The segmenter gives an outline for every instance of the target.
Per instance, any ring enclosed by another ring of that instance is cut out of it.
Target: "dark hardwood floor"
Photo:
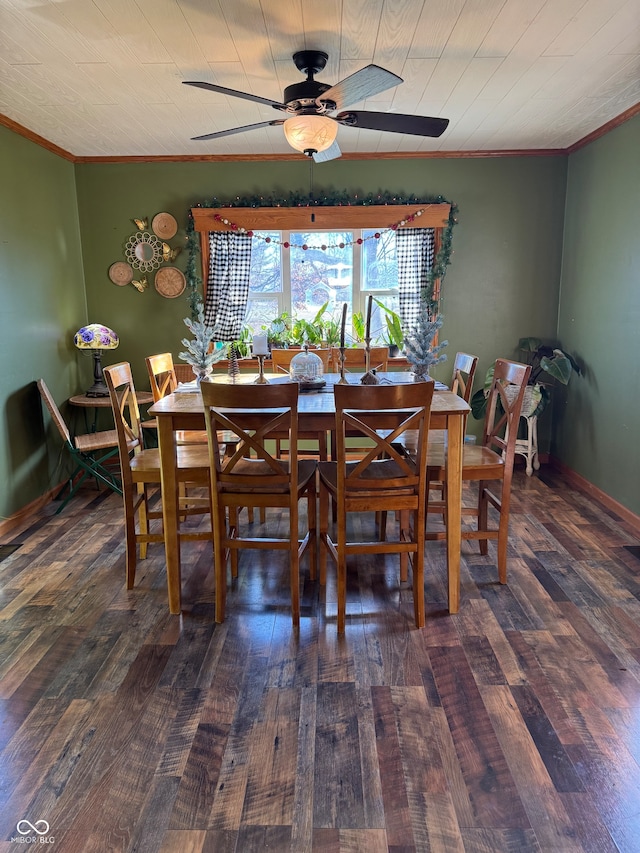
[[[360,561],[350,578],[346,637],[337,638],[333,574],[325,591],[308,580],[305,560],[300,634],[292,633],[285,559],[275,554],[243,553],[239,582],[230,588],[224,625],[213,623],[213,579],[209,543],[184,544],[183,616],[168,615],[162,547],[152,544],[148,561],[140,563],[135,591],[125,591],[120,498],[88,487],[57,517],[53,506],[5,539],[0,555],[0,851],[20,849],[19,839],[33,837],[54,851],[146,851],[168,853],[249,853],[266,851],[374,853],[528,851],[640,852],[640,566],[638,533],[544,468],[537,478],[516,474],[508,586],[497,585],[493,545],[488,558],[478,556],[476,543],[463,544],[461,610],[456,616],[447,614],[444,542],[427,542],[425,630],[414,629],[410,584],[399,585],[396,558]]]

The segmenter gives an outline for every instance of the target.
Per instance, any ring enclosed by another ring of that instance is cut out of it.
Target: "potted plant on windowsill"
[[[386,330],[383,334],[383,338],[389,349],[389,356],[393,358],[398,356],[404,345],[404,335],[401,320],[399,315],[379,300],[374,298],[376,303],[384,313]]]

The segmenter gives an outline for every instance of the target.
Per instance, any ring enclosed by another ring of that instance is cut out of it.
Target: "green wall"
[[[2,191],[0,210],[0,291],[2,295],[0,314],[0,409],[2,416],[0,431],[0,517],[8,517],[41,495],[61,478],[59,433],[52,432],[48,416],[44,418],[35,380],[43,376],[57,401],[62,402],[78,390],[78,369],[72,335],[85,320],[85,292],[73,165],[0,126],[0,184]]]
[[[3,495],[3,515],[9,515],[36,498],[60,476],[58,446],[49,430],[45,436],[33,380],[44,375],[59,403],[91,383],[91,362],[72,347],[73,332],[85,321],[106,323],[120,334],[121,347],[102,361],[131,360],[139,388],[149,387],[143,363],[146,354],[170,349],[176,356],[186,330],[182,321],[189,311],[186,298],[166,300],[153,290],[153,273],[146,293],[112,284],[107,275],[110,264],[123,258],[126,239],[137,230],[132,220],[167,210],[177,218],[181,230],[170,244],[183,246],[188,209],[200,202],[254,195],[343,191],[354,194],[384,191],[444,196],[459,205],[453,257],[443,288],[444,337],[448,338],[450,357],[460,348],[480,355],[480,377],[497,356],[513,357],[520,336],[556,337],[588,366],[586,377],[571,381],[566,400],[558,393],[546,419],[555,418],[552,451],[567,464],[634,511],[640,511],[634,482],[638,480],[638,407],[626,389],[637,387],[638,365],[622,366],[638,325],[638,252],[632,205],[639,197],[637,157],[640,117],[572,156],[365,161],[246,163],[79,164],[75,166],[0,127],[3,241],[0,276],[4,296],[0,338],[5,364],[13,365],[0,379],[3,413],[0,473],[8,486]],[[616,381],[622,370],[631,378],[624,386]],[[450,364],[438,368],[440,378],[449,376]],[[186,252],[176,262],[185,269]]]
[[[444,336],[449,340],[448,354],[460,349],[479,354],[481,375],[497,355],[512,356],[519,337],[526,335],[554,337],[560,277],[566,157],[524,157],[472,159],[426,160],[339,161],[315,165],[305,161],[271,163],[81,164],[76,170],[89,319],[93,322],[102,322],[114,328],[121,337],[120,349],[109,357],[132,361],[138,386],[146,386],[144,356],[169,349],[176,356],[186,330],[181,320],[189,313],[186,299],[167,300],[158,295],[151,286],[142,295],[131,286],[119,287],[111,283],[107,274],[110,264],[123,258],[124,243],[136,229],[131,218],[151,217],[163,210],[174,214],[182,230],[170,243],[177,246],[183,241],[189,208],[204,201],[274,193],[285,197],[290,190],[321,195],[323,191],[346,191],[352,195],[386,190],[403,194],[441,195],[459,205],[459,222],[454,231],[454,256],[443,287]],[[441,365],[439,377],[450,376],[450,364]],[[385,225],[396,221],[391,208]],[[185,252],[176,261],[184,270]]]
[[[573,379],[560,407],[556,407],[554,452],[567,465],[635,513],[640,515],[640,363],[637,355],[640,342],[640,241],[638,225],[638,205],[640,198],[640,115],[570,157],[568,176],[565,235],[558,333],[563,345],[585,364],[585,377]]]

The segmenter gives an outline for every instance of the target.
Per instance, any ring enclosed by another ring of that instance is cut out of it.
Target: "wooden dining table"
[[[178,484],[176,473],[176,454],[175,431],[187,429],[204,430],[205,423],[202,395],[198,392],[177,390],[154,404],[147,413],[157,419],[161,472],[162,503],[169,609],[172,614],[181,613],[181,559],[180,550]],[[446,511],[447,542],[448,602],[449,612],[456,613],[459,607],[461,528],[462,479],[461,473],[465,423],[470,407],[460,396],[437,385],[432,400],[430,428],[447,430],[446,457],[446,475],[447,497]],[[324,376],[327,385],[319,389],[300,393],[298,405],[298,427],[306,432],[330,431],[335,428],[335,406],[333,386],[341,378],[337,373]],[[413,374],[401,372],[378,373],[381,382],[403,383],[413,381]],[[251,401],[250,388],[255,378],[249,374],[242,374],[234,381],[247,385],[247,411],[250,418]],[[392,415],[380,413],[379,429],[393,428],[395,423]],[[214,382],[232,382],[227,375],[212,376]],[[288,381],[288,376],[266,376],[271,382]],[[359,384],[359,374],[349,374],[347,378],[350,384]]]

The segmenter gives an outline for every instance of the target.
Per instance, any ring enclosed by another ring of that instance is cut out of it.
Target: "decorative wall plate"
[[[184,291],[186,287],[186,280],[184,274],[177,267],[164,267],[156,273],[154,285],[159,294],[166,298],[175,298],[181,295]]]
[[[134,274],[132,267],[126,262],[119,261],[112,264],[109,269],[108,274],[111,281],[118,286],[124,286],[128,284],[132,281]]]
[[[157,236],[164,240],[171,239],[177,233],[178,227],[176,219],[171,214],[164,212],[157,214],[152,221],[152,229]]]

